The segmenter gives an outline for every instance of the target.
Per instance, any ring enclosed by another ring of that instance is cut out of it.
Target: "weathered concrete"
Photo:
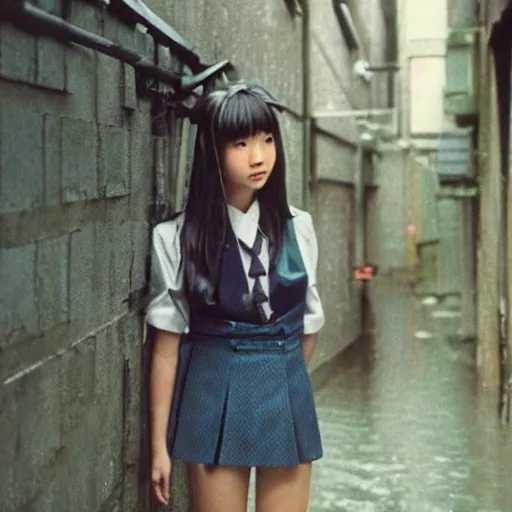
[[[147,102],[133,98],[135,76],[127,72],[121,81],[120,64],[112,59],[99,59],[95,52],[22,33],[3,22],[0,26],[0,216],[1,331],[0,400],[2,404],[0,490],[1,511],[72,510],[139,510],[141,350],[142,330],[140,306],[128,299],[144,294],[149,243],[149,217],[153,183],[151,117]],[[70,2],[69,20],[101,36],[107,15],[91,3]],[[137,44],[133,29],[109,18],[119,33],[132,33],[132,48]],[[61,1],[42,3],[51,12],[61,13]],[[127,103],[132,107],[129,116],[124,115]]]

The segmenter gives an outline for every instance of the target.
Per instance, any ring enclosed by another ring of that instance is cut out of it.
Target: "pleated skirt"
[[[300,334],[302,327],[302,315],[292,311],[271,325],[260,325],[202,320],[200,329],[183,336],[181,341],[177,374],[169,428],[169,445],[171,456],[188,462],[214,465],[257,467],[274,467],[293,466],[315,460],[322,456],[321,440],[311,385],[301,351]]]

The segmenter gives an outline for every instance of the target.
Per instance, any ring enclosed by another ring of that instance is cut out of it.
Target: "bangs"
[[[218,140],[223,143],[229,142],[237,139],[244,138],[254,135],[259,132],[271,133],[275,135],[277,131],[276,126],[277,123],[276,118],[269,105],[255,95],[243,92],[239,92],[225,100],[214,123],[214,127]]]

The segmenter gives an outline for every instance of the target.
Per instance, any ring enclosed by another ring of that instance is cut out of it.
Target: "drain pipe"
[[[309,192],[311,171],[312,159],[312,101],[311,78],[311,35],[310,12],[310,5],[309,0],[301,0],[302,14],[302,68],[303,90],[303,155],[302,178],[302,188],[303,208],[309,210]]]

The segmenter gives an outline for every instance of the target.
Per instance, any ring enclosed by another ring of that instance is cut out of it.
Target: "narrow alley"
[[[512,510],[512,489],[510,485],[512,441],[506,429],[500,428],[494,391],[487,394],[476,383],[473,358],[474,344],[454,342],[453,336],[460,324],[457,304],[435,303],[428,297],[415,297],[407,288],[376,281],[370,302],[375,324],[364,337],[344,352],[339,362],[339,370],[329,383],[317,393],[318,410],[323,436],[325,456],[317,463],[314,474],[310,512],[330,511],[345,512],[477,512],[506,512]]]
[[[200,462],[208,466],[253,468],[248,511],[255,511],[254,467],[284,466],[287,478],[269,478],[269,489],[284,489],[277,506],[259,498],[264,510],[306,512],[310,469],[298,463],[315,459],[308,512],[512,512],[512,206],[512,0],[237,0],[7,0],[0,3],[0,462],[0,512],[190,512],[198,495],[186,473]],[[232,368],[274,346],[281,370],[268,372],[276,395],[293,401],[293,415],[261,392],[262,373]],[[237,501],[245,512],[248,468],[230,490],[216,482],[203,511],[234,512],[216,497]],[[281,424],[292,456],[268,462],[277,452],[274,445],[256,449]],[[204,356],[202,337],[221,342],[212,345],[225,367]],[[263,425],[248,443],[236,442],[247,426]],[[247,333],[233,329],[228,343],[219,326],[249,324]],[[175,344],[158,369],[162,336]],[[208,456],[192,456],[208,431]],[[227,157],[237,147],[243,157],[232,170]],[[241,452],[224,464],[223,444]],[[324,455],[319,461],[320,446],[313,401],[317,407]],[[258,412],[260,406],[268,423],[234,410]],[[290,466],[307,477],[290,485]],[[294,355],[297,380],[283,365]],[[224,387],[216,393],[194,373]],[[198,419],[216,418],[212,428],[200,428]],[[207,366],[192,365],[189,349]],[[246,452],[264,452],[265,457],[246,457]],[[292,380],[299,393],[285,391]],[[201,405],[210,399],[214,415]],[[235,97],[233,115],[226,106]],[[289,205],[298,211],[290,221]]]

